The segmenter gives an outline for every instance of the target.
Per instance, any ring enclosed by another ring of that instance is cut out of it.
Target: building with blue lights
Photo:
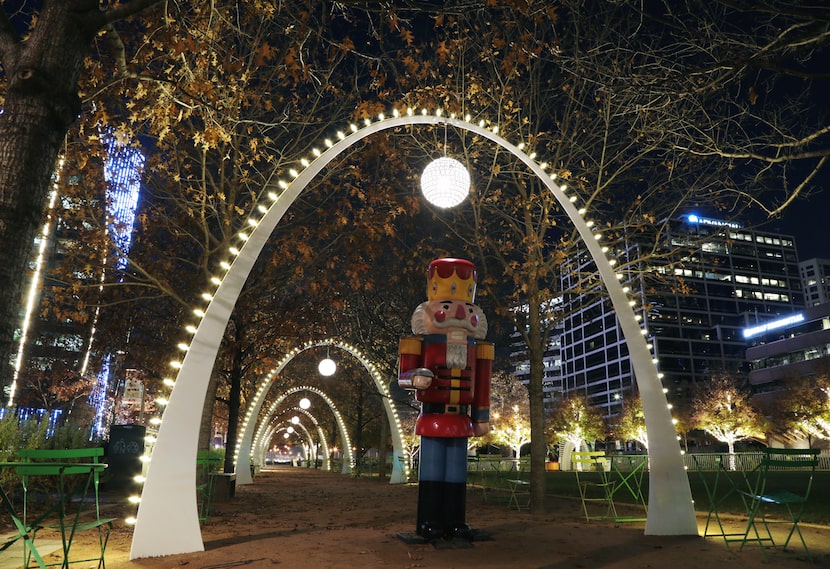
[[[95,386],[89,399],[96,412],[95,423],[92,428],[93,433],[102,434],[105,428],[104,419],[107,415],[110,374],[110,359],[107,354],[96,354],[103,363],[100,370],[88,370],[95,347],[94,333],[98,310],[91,309],[85,318],[75,320],[65,317],[45,316],[39,307],[55,289],[67,285],[59,278],[55,278],[55,270],[63,261],[65,252],[75,247],[79,238],[64,222],[63,218],[69,209],[78,207],[72,200],[62,199],[56,183],[48,221],[35,241],[31,262],[32,284],[27,290],[28,298],[24,299],[25,313],[20,316],[22,324],[16,335],[19,347],[14,363],[15,369],[14,383],[6,389],[9,405],[17,404],[16,398],[18,377],[39,373],[46,376],[57,362],[63,369],[94,380]],[[102,138],[107,150],[104,172],[107,188],[106,203],[101,204],[101,218],[105,220],[105,230],[117,254],[116,268],[124,268],[130,247],[135,214],[140,192],[141,171],[144,163],[144,154],[138,149],[120,144],[114,136],[103,133]],[[99,270],[87,274],[76,271],[75,275],[89,285],[102,284],[107,272],[102,264]]]

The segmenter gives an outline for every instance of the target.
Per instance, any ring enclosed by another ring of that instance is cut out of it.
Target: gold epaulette
[[[400,340],[399,347],[399,354],[406,355],[421,355],[422,337],[411,337],[405,337]]]
[[[494,360],[495,353],[494,344],[490,342],[479,342],[477,345],[477,350],[476,355],[477,359],[488,360]]]

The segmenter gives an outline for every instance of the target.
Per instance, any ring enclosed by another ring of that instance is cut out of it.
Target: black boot
[[[466,483],[446,483],[444,494],[443,514],[444,524],[444,537],[448,539],[457,538],[472,540],[473,535],[472,531],[465,521],[466,517]]]
[[[442,520],[442,506],[445,496],[445,483],[434,481],[419,481],[419,488],[417,514],[416,533],[425,539],[430,540],[440,537],[444,534],[444,526]]]

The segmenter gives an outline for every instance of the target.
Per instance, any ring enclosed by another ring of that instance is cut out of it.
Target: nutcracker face
[[[468,335],[478,339],[484,339],[487,331],[487,323],[486,318],[480,308],[473,304],[456,300],[431,300],[421,304],[416,310],[412,319],[413,331],[417,334],[445,334],[451,339],[464,340]]]

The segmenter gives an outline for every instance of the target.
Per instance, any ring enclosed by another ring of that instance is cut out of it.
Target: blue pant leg
[[[416,528],[416,532],[421,536],[427,539],[434,539],[443,535],[445,530],[444,502],[446,453],[445,443],[448,439],[422,436],[420,449],[418,506]]]
[[[467,476],[467,438],[454,438],[452,439],[446,439],[446,455],[444,467],[445,471],[444,481],[452,483],[457,483],[466,484]]]
[[[428,481],[444,481],[447,462],[447,457],[446,442],[454,440],[434,437],[421,437],[419,468],[419,480]]]

